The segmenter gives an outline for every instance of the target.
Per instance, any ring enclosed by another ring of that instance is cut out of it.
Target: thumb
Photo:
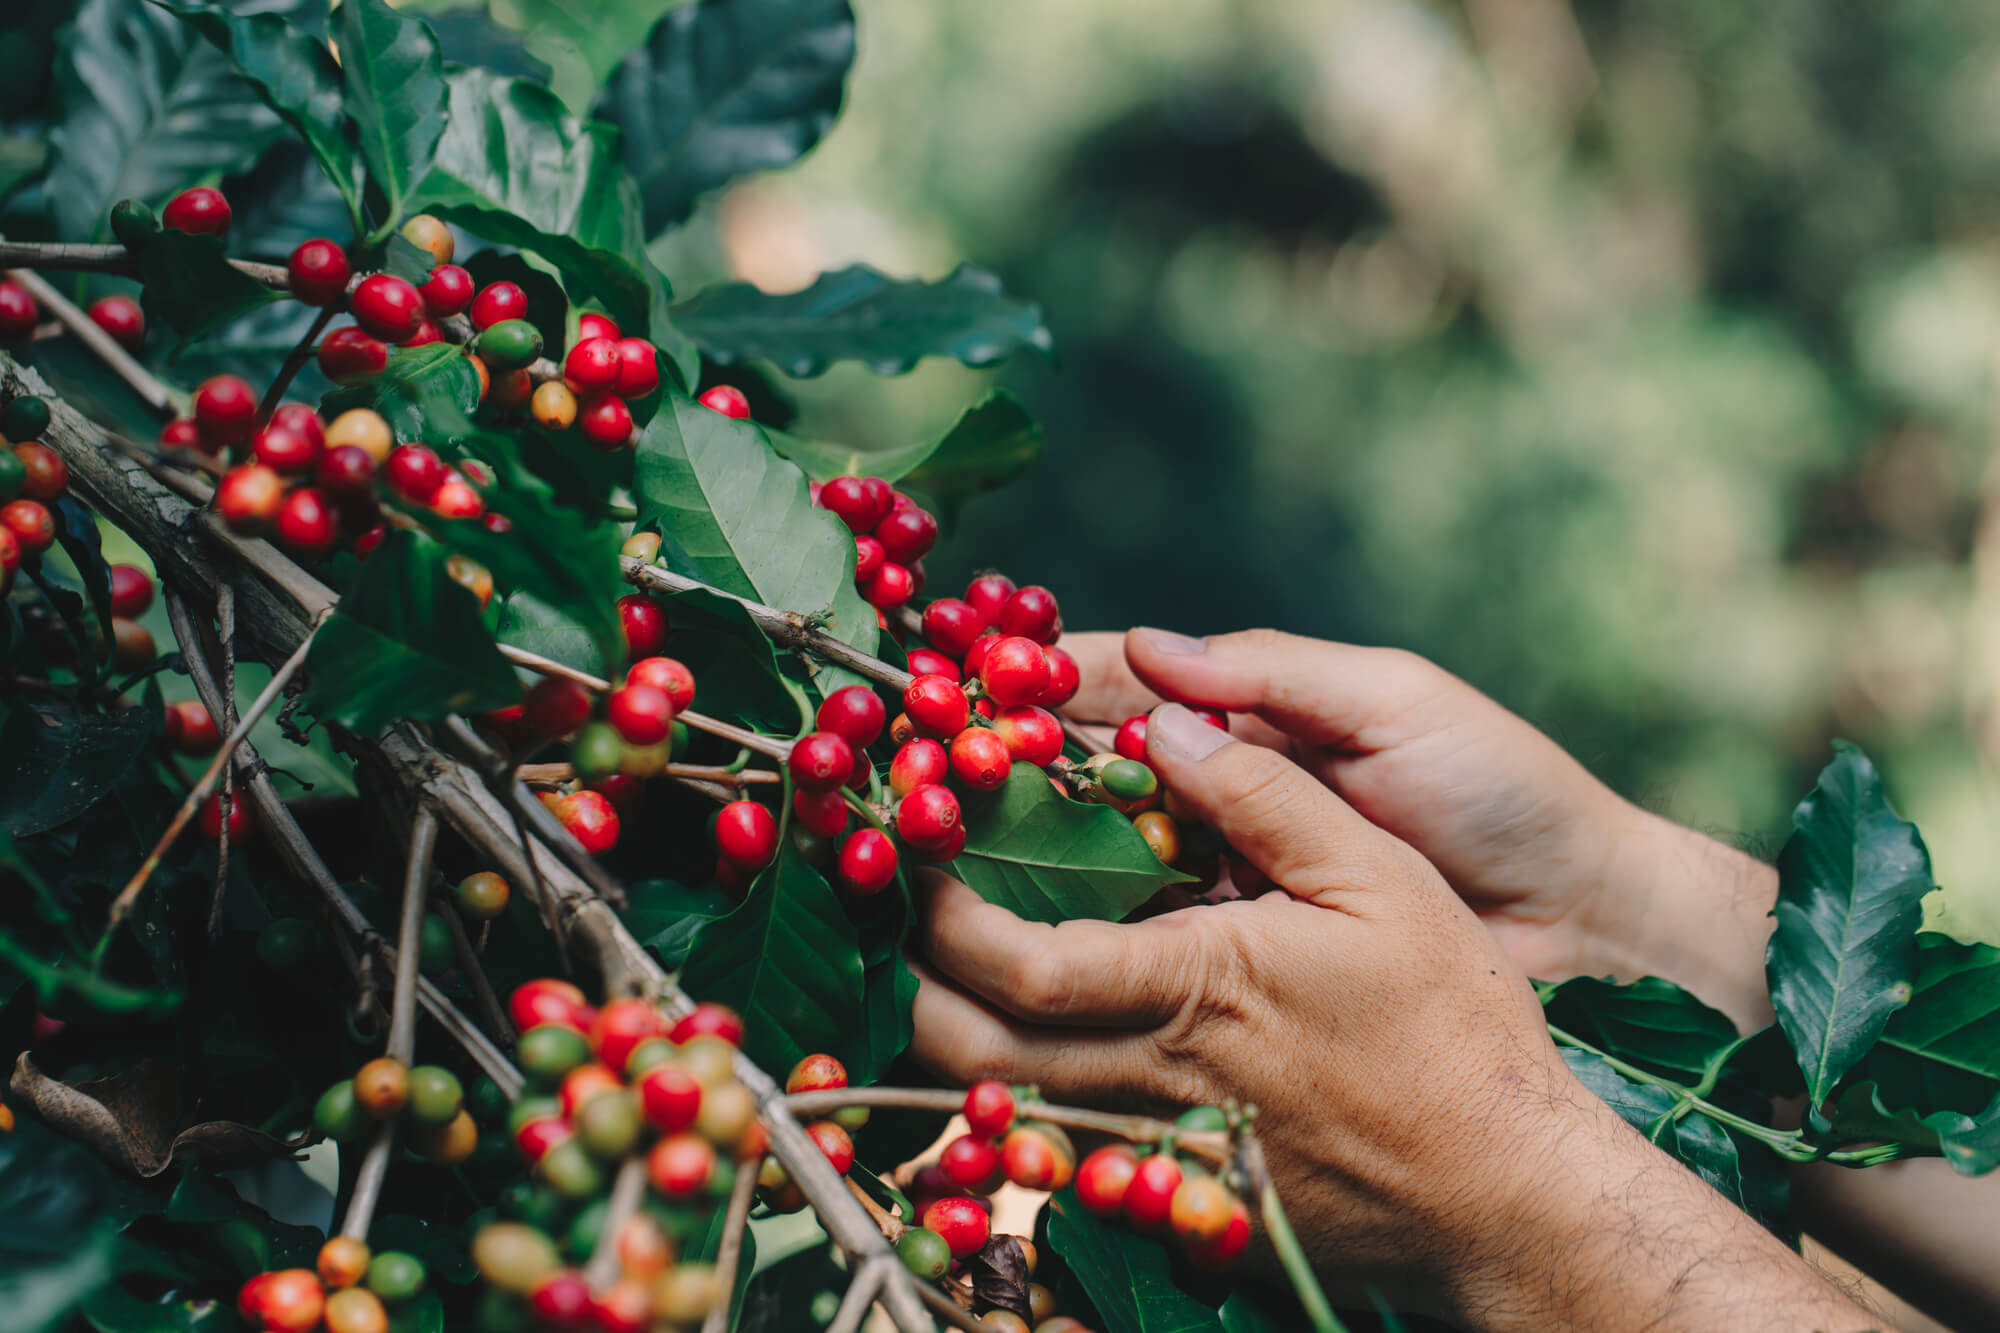
[[[1349,905],[1352,895],[1437,880],[1436,872],[1410,847],[1367,821],[1314,777],[1274,750],[1238,741],[1179,704],[1164,704],[1150,715],[1147,736],[1147,760],[1178,800],[1223,834],[1239,853],[1295,896],[1328,906]]]

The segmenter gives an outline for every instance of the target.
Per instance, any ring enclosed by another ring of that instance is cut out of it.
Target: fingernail
[[[1136,630],[1148,646],[1161,653],[1171,655],[1195,655],[1203,653],[1206,648],[1205,639],[1192,637],[1157,628],[1143,627]]]
[[[1177,704],[1165,704],[1154,710],[1148,725],[1148,737],[1169,754],[1188,761],[1199,762],[1230,742],[1231,738],[1228,733],[1205,722],[1184,706]]]

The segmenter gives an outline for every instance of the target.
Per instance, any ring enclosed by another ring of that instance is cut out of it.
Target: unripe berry
[[[827,838],[836,837],[846,831],[852,815],[845,797],[839,787],[827,790],[813,791],[802,788],[795,790],[793,797],[794,814],[800,824],[817,837]]]
[[[1134,830],[1139,832],[1150,850],[1162,864],[1172,865],[1179,859],[1181,848],[1179,828],[1173,816],[1159,810],[1141,812],[1133,817]]]
[[[1051,1125],[1029,1123],[1019,1126],[1008,1133],[1001,1147],[1001,1157],[1007,1178],[1018,1186],[1041,1192],[1054,1192],[1066,1186],[1074,1175],[1075,1163],[1074,1148],[1061,1130]]]
[[[920,787],[944,782],[950,770],[947,752],[939,742],[925,738],[915,738],[902,745],[891,762],[889,779],[891,789],[897,796],[906,796]]]
[[[277,521],[284,497],[283,482],[276,470],[257,464],[250,464],[231,469],[218,483],[214,498],[215,507],[232,529],[240,532],[257,533],[268,530]]]
[[[738,800],[724,805],[717,813],[715,835],[719,854],[738,866],[749,869],[762,869],[776,856],[778,836],[777,821],[768,808],[754,801]]]
[[[1044,587],[1032,585],[1016,591],[1002,607],[995,623],[1003,635],[1022,636],[1042,644],[1054,643],[1060,632],[1060,613],[1054,594]]]
[[[292,252],[286,267],[293,296],[305,304],[321,307],[338,305],[343,299],[351,273],[350,263],[343,248],[330,239],[317,238],[304,241]]]
[[[1098,1149],[1086,1156],[1077,1169],[1074,1181],[1079,1200],[1088,1212],[1100,1217],[1112,1216],[1123,1212],[1126,1193],[1137,1171],[1140,1159],[1128,1144],[1112,1144]]]
[[[1158,1154],[1141,1159],[1128,1186],[1123,1200],[1127,1218],[1142,1231],[1164,1227],[1170,1215],[1172,1196],[1183,1180],[1183,1170],[1171,1155]]]
[[[476,330],[483,331],[495,324],[508,320],[526,318],[528,303],[525,293],[518,285],[508,282],[495,282],[480,291],[470,305],[470,320]]]
[[[914,581],[909,570],[902,565],[886,560],[869,578],[859,584],[863,599],[880,610],[889,611],[906,604],[914,594]]]
[[[613,450],[624,447],[633,435],[633,420],[627,404],[614,394],[607,392],[585,401],[579,411],[578,424],[588,441],[600,449]]]
[[[660,656],[649,656],[636,661],[627,671],[626,684],[645,684],[666,692],[678,712],[690,707],[695,696],[696,682],[690,670],[677,659]]]
[[[923,1212],[921,1220],[925,1229],[935,1232],[944,1239],[954,1259],[965,1259],[980,1251],[990,1238],[990,1219],[988,1213],[975,1201],[963,1198],[948,1197],[933,1201]]]
[[[98,327],[127,349],[136,349],[144,343],[146,328],[145,318],[139,303],[123,294],[104,297],[93,303],[88,310],[89,316]]]
[[[852,773],[854,765],[853,749],[844,738],[831,732],[815,731],[793,744],[787,762],[787,768],[795,784],[806,791],[826,791],[844,784]]]
[[[669,626],[666,610],[659,601],[643,593],[632,593],[619,598],[617,605],[629,657],[637,659],[657,655],[666,644]],[[682,708],[687,704],[676,701]]]
[[[450,264],[455,252],[455,239],[449,225],[431,214],[418,214],[409,218],[401,228],[402,235],[418,247],[429,252],[435,265]]]
[[[408,1103],[410,1094],[409,1071],[401,1061],[386,1056],[367,1062],[356,1072],[353,1082],[356,1103],[364,1113],[378,1120],[390,1118],[400,1113]]]
[[[1247,1249],[1251,1230],[1248,1209],[1242,1200],[1231,1196],[1229,1203],[1227,1219],[1220,1235],[1205,1243],[1188,1245],[1187,1257],[1197,1267],[1210,1270],[1218,1270],[1229,1266]]]
[[[702,393],[698,400],[703,406],[733,419],[748,420],[752,414],[747,397],[739,389],[729,385],[718,385]]]
[[[404,279],[385,273],[376,273],[362,280],[350,299],[350,309],[358,325],[371,336],[387,342],[401,342],[416,334],[425,317],[424,303],[416,288]]]
[[[893,511],[873,529],[873,535],[881,542],[889,561],[908,565],[918,561],[933,548],[938,536],[937,520],[925,510],[912,506]]]
[[[67,488],[69,469],[62,457],[44,444],[32,440],[13,445],[11,453],[21,470],[20,494],[30,499],[47,502],[59,498]]]
[[[585,396],[613,391],[618,383],[622,360],[620,344],[611,338],[589,338],[579,342],[569,350],[563,365],[564,381],[575,394]]]
[[[659,389],[660,377],[657,362],[657,348],[650,341],[640,338],[623,338],[618,340],[620,356],[620,373],[614,390],[620,397],[630,400],[644,397]]]
[[[487,921],[496,919],[503,914],[511,895],[508,881],[496,872],[482,871],[466,876],[454,888],[454,900],[461,914],[474,920]]]
[[[999,735],[991,729],[968,727],[954,738],[949,748],[948,755],[953,779],[961,785],[975,791],[993,791],[1004,785],[1011,770],[1012,760],[1006,745]]]
[[[947,739],[955,736],[967,726],[970,716],[970,705],[960,685],[942,676],[917,676],[905,690],[903,701],[905,713],[921,732]]]
[[[565,829],[591,854],[597,855],[614,848],[619,836],[619,821],[617,813],[606,798],[596,791],[585,790],[564,796],[558,801],[555,813]]]
[[[247,442],[253,431],[258,404],[257,397],[248,383],[238,376],[225,374],[212,377],[197,388],[193,405],[193,416],[204,447],[212,453]]]
[[[935,848],[948,842],[959,829],[962,812],[957,797],[943,785],[932,784],[918,787],[902,799],[896,810],[896,830],[904,840],[921,849]]]
[[[433,269],[428,279],[417,289],[427,312],[433,319],[445,319],[464,312],[472,303],[475,292],[475,283],[467,270],[459,266],[444,264]]]
[[[322,341],[318,350],[318,364],[322,372],[336,384],[349,385],[369,382],[379,377],[386,369],[388,352],[387,345],[358,327],[349,326],[332,331]]]
[[[33,334],[39,320],[39,308],[32,295],[19,283],[10,279],[0,282],[0,343],[11,344],[25,341]]]
[[[999,1149],[991,1139],[965,1133],[948,1142],[942,1150],[938,1162],[939,1169],[954,1186],[981,1194],[990,1194],[1006,1180]]]
[[[921,1227],[912,1227],[905,1231],[897,1243],[897,1253],[907,1270],[923,1281],[936,1281],[949,1272],[952,1259],[949,1246],[938,1234]]]
[[[386,464],[394,445],[393,433],[386,419],[370,409],[354,408],[340,414],[324,429],[324,444],[329,449],[348,444],[364,449],[378,468]]]
[[[161,219],[163,226],[187,233],[221,235],[227,231],[232,215],[229,204],[219,191],[208,187],[192,187],[175,196],[162,208]]]
[[[368,1246],[363,1242],[349,1237],[335,1236],[326,1241],[319,1251],[316,1262],[316,1270],[323,1284],[330,1289],[337,1290],[353,1286],[363,1279],[371,1256]]]
[[[579,407],[576,397],[563,382],[551,380],[538,385],[530,398],[530,414],[537,423],[546,429],[567,430],[575,421]]]
[[[412,444],[394,448],[388,456],[384,469],[385,479],[396,492],[412,503],[428,505],[433,502],[446,481],[448,470],[436,453],[424,445]]]
[[[1047,689],[1050,678],[1049,663],[1040,645],[1026,637],[1012,636],[1003,639],[988,650],[978,672],[988,694],[1000,707],[1011,707],[1034,703]]]
[[[943,598],[932,602],[925,608],[922,618],[922,631],[925,638],[933,647],[955,659],[962,659],[973,644],[988,628],[986,618],[968,603],[957,599]]]
[[[1198,1247],[1210,1245],[1220,1240],[1229,1226],[1232,1195],[1217,1179],[1204,1174],[1187,1175],[1170,1198],[1169,1223],[1176,1236],[1187,1246]]]
[[[1067,703],[1077,694],[1081,684],[1080,668],[1074,658],[1064,649],[1051,646],[1043,649],[1050,671],[1049,684],[1034,702],[1042,707],[1053,710]]]
[[[629,684],[612,692],[606,702],[606,717],[627,743],[636,746],[654,746],[668,737],[675,712],[673,700],[662,690],[647,684]]]
[[[864,828],[849,836],[842,845],[836,864],[836,875],[840,884],[850,892],[863,897],[881,892],[894,878],[899,863],[894,845],[886,835],[874,828]]]

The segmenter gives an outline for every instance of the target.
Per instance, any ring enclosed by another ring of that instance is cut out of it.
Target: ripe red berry
[[[974,1083],[967,1091],[962,1111],[972,1133],[990,1139],[1003,1135],[1013,1124],[1015,1108],[1012,1092],[1006,1084],[998,1080],[988,1079]]]
[[[441,517],[462,519],[479,517],[484,511],[484,500],[470,484],[455,473],[448,473],[444,481],[430,499],[430,507]]]
[[[607,392],[582,403],[577,419],[578,425],[593,446],[608,450],[622,448],[633,435],[633,420],[628,405],[614,393]]]
[[[219,728],[198,699],[179,702],[172,706],[179,719],[173,746],[177,752],[197,756],[211,755],[220,747],[221,739]]]
[[[1074,658],[1064,649],[1051,646],[1043,650],[1050,669],[1049,684],[1035,703],[1051,710],[1059,708],[1075,696],[1081,685],[1080,668]]]
[[[344,502],[371,494],[376,470],[374,458],[364,447],[352,444],[343,444],[328,450],[320,457],[315,477],[318,486],[336,499]]]
[[[814,1121],[806,1126],[806,1132],[814,1141],[838,1174],[845,1175],[853,1166],[855,1154],[853,1142],[847,1131],[831,1120]]]
[[[962,687],[951,679],[940,676],[917,676],[905,690],[903,702],[905,713],[920,731],[933,736],[947,739],[955,736],[967,726],[970,715],[970,706]]]
[[[1164,1227],[1170,1215],[1172,1196],[1182,1182],[1183,1172],[1177,1160],[1170,1155],[1157,1154],[1140,1160],[1128,1185],[1123,1202],[1127,1216],[1135,1226],[1143,1230]]]
[[[479,291],[470,306],[470,319],[475,329],[481,331],[506,320],[526,318],[528,302],[524,291],[514,283],[496,282]]]
[[[954,1259],[964,1259],[980,1251],[990,1238],[990,1219],[986,1210],[976,1202],[967,1198],[948,1197],[934,1200],[922,1213],[922,1226],[944,1237]]]
[[[873,535],[881,542],[889,561],[908,565],[920,559],[932,549],[938,537],[937,520],[925,510],[912,506],[893,511],[873,529]]]
[[[819,707],[816,714],[816,724],[820,729],[840,736],[856,749],[866,747],[879,737],[886,723],[886,710],[880,698],[869,688],[857,684],[836,689]]]
[[[1042,767],[1052,764],[1061,755],[1064,738],[1060,722],[1050,713],[1039,707],[1028,705],[1000,709],[993,719],[993,727],[1007,745],[1010,754],[1016,762]]]
[[[0,343],[15,343],[24,341],[32,335],[39,321],[39,308],[32,295],[18,282],[11,280],[0,281]]]
[[[88,312],[94,323],[117,342],[129,349],[139,347],[144,341],[146,329],[145,317],[139,303],[127,295],[115,295],[102,298],[91,304]]]
[[[901,564],[885,561],[860,587],[864,600],[881,610],[892,610],[905,604],[914,594],[914,580],[909,570]]]
[[[830,838],[845,832],[850,820],[851,811],[840,787],[827,790],[812,791],[801,788],[795,791],[793,797],[793,810],[797,820],[816,836]]]
[[[1148,715],[1141,713],[1127,718],[1120,726],[1114,736],[1113,749],[1120,757],[1137,762],[1145,762]]]
[[[585,311],[579,315],[577,340],[581,341],[596,338],[604,338],[616,341],[621,339],[622,333],[617,323],[608,316],[598,312]]]
[[[620,598],[617,607],[629,657],[636,659],[656,655],[666,644],[669,627],[668,616],[663,606],[655,599],[643,593],[633,593]],[[687,706],[685,702],[677,701],[681,707]]]
[[[564,827],[590,854],[597,855],[609,850],[616,844],[619,834],[619,821],[616,811],[602,794],[590,789],[564,795],[557,803],[555,814]]]
[[[589,1035],[593,1049],[599,1060],[614,1073],[624,1070],[633,1049],[648,1038],[664,1037],[668,1024],[650,1001],[634,997],[612,999],[599,1008]]]
[[[990,631],[977,639],[968,649],[963,659],[962,667],[965,679],[974,679],[978,677],[987,655],[1003,638],[997,631]]]
[[[643,1112],[647,1122],[662,1133],[676,1135],[693,1127],[701,1105],[702,1089],[693,1076],[680,1066],[668,1063],[654,1067],[641,1077],[637,1085]]]
[[[296,430],[272,424],[257,432],[252,441],[252,454],[256,461],[283,473],[296,473],[311,469],[320,458],[321,444],[312,437]]]
[[[589,1324],[594,1300],[589,1284],[580,1273],[566,1270],[554,1273],[539,1282],[529,1295],[529,1306],[537,1320],[551,1329],[564,1330],[581,1330]]]
[[[940,675],[954,682],[961,681],[960,665],[954,660],[937,651],[921,648],[909,649],[906,655],[909,670],[916,675]]]
[[[324,1308],[325,1292],[317,1273],[309,1269],[288,1269],[257,1274],[243,1284],[237,1299],[238,1310],[248,1326],[274,1333],[308,1333],[320,1325]]]
[[[564,382],[574,393],[580,396],[613,391],[618,383],[622,362],[620,343],[610,338],[585,338],[570,349],[563,364]]]
[[[578,682],[562,677],[544,677],[529,688],[523,701],[522,723],[532,734],[551,739],[569,735],[588,721],[591,710],[591,699],[587,690]]]
[[[1247,1249],[1251,1231],[1248,1209],[1241,1199],[1230,1196],[1227,1219],[1220,1235],[1208,1242],[1188,1245],[1187,1257],[1197,1267],[1210,1270],[1218,1270],[1229,1266]]]
[[[1042,644],[1054,643],[1060,632],[1060,615],[1055,596],[1045,587],[1030,585],[1015,592],[1002,607],[996,623],[1003,635],[1022,636]]]
[[[856,556],[855,567],[855,578],[857,585],[865,584],[886,562],[881,543],[871,536],[860,536],[855,539]]]
[[[23,475],[20,493],[30,499],[52,501],[61,496],[67,487],[70,472],[63,458],[47,446],[35,441],[27,441],[13,446],[13,454],[22,466]]]
[[[733,419],[748,420],[751,415],[750,403],[741,390],[729,385],[717,385],[702,393],[698,400],[703,406]]]
[[[611,693],[606,704],[606,718],[628,744],[636,746],[655,746],[669,737],[676,710],[672,699],[666,692],[650,684],[629,684]]]
[[[554,1024],[583,1031],[589,1027],[593,1018],[582,991],[573,984],[557,978],[540,978],[523,983],[512,992],[509,1001],[510,1017],[516,1029],[523,1032],[545,1024]]]
[[[925,608],[922,618],[922,631],[925,638],[934,648],[955,659],[962,659],[973,644],[988,628],[987,619],[969,603],[953,598],[942,598],[932,602]]]
[[[313,487],[301,487],[288,493],[282,501],[276,523],[276,532],[279,543],[290,551],[313,556],[325,555],[333,549],[338,533],[336,513],[323,494]]]
[[[732,1010],[720,1004],[704,1002],[676,1022],[669,1033],[669,1038],[677,1044],[685,1045],[697,1036],[717,1036],[731,1044],[740,1046],[744,1030],[742,1019]]]
[[[890,787],[897,796],[905,796],[920,787],[944,782],[949,772],[949,763],[946,750],[938,741],[918,737],[903,744],[893,759],[890,768]]]
[[[330,239],[316,238],[302,242],[292,253],[286,266],[292,293],[300,302],[317,307],[336,306],[343,300],[351,272],[350,263],[343,248]]]
[[[1022,1187],[1042,1192],[1052,1192],[1064,1188],[1071,1180],[1075,1167],[1074,1149],[1065,1134],[1053,1126],[1038,1124],[1022,1124],[1008,1133],[1001,1146],[1001,1156],[1007,1179]]]
[[[18,499],[0,507],[0,527],[5,527],[18,545],[20,553],[27,555],[39,555],[54,544],[55,532],[53,516],[41,502],[29,499]]]
[[[448,470],[437,454],[426,446],[413,444],[396,447],[390,452],[384,470],[386,479],[392,488],[410,502],[427,505],[433,502],[446,481]]]
[[[929,784],[915,789],[901,799],[896,812],[896,830],[904,840],[920,848],[934,848],[949,841],[961,824],[961,809],[956,795],[943,785]]]
[[[770,863],[777,851],[778,827],[776,819],[768,808],[754,801],[739,800],[723,805],[716,815],[715,834],[718,851],[722,857],[740,867],[748,869],[760,869]]]
[[[854,763],[853,749],[844,738],[831,732],[816,731],[794,743],[787,761],[788,769],[796,786],[808,791],[824,791],[843,785],[852,774]]]
[[[1005,743],[992,729],[968,727],[956,736],[949,747],[948,756],[953,779],[961,785],[976,791],[994,791],[1005,783],[1012,767],[1012,759]]]
[[[290,430],[305,436],[317,446],[323,448],[327,441],[325,428],[315,410],[306,404],[297,402],[287,402],[279,405],[272,414],[266,426]]]
[[[416,347],[443,341],[443,331],[427,314],[420,322],[415,333],[400,341],[398,345],[406,347]]]
[[[213,453],[246,442],[253,431],[258,401],[249,384],[238,376],[225,374],[210,378],[197,389],[194,400],[193,416],[204,447]]]
[[[195,187],[183,191],[168,201],[161,212],[161,222],[164,227],[189,233],[221,235],[227,231],[232,215],[229,204],[219,191],[208,187]]]
[[[283,483],[277,471],[259,464],[250,464],[231,469],[217,485],[214,501],[217,510],[233,530],[258,534],[276,523],[283,500]]]
[[[1219,1241],[1229,1225],[1233,1196],[1221,1182],[1206,1174],[1193,1174],[1185,1177],[1170,1199],[1169,1224],[1177,1238],[1189,1247],[1203,1247]]]
[[[348,326],[333,331],[322,340],[318,353],[318,363],[322,372],[336,384],[351,385],[369,382],[379,377],[386,370],[388,346],[357,327]]]
[[[888,513],[882,503],[887,497],[881,497],[858,476],[840,476],[827,481],[822,488],[819,500],[821,506],[836,514],[855,534],[871,534]]]
[[[669,695],[677,711],[684,710],[691,706],[695,696],[696,684],[693,674],[682,662],[670,657],[652,656],[637,660],[627,671],[626,680],[628,684],[647,684],[664,691]]]
[[[968,585],[964,595],[964,600],[974,606],[990,624],[997,622],[1001,609],[1016,590],[1015,583],[1004,575],[996,573],[987,573],[974,578]]]
[[[10,528],[0,522],[0,597],[4,597],[11,587],[12,580],[20,564],[21,552],[19,540]],[[171,710],[169,710],[169,723],[173,720]]]
[[[658,389],[660,382],[655,345],[643,338],[624,338],[618,340],[620,359],[620,371],[614,390],[619,396],[628,400],[643,398]]]
[[[854,894],[866,896],[881,892],[894,878],[899,864],[894,845],[886,835],[874,828],[864,828],[849,836],[841,847],[836,864],[836,874],[841,885]]]
[[[1139,1160],[1135,1151],[1127,1144],[1113,1144],[1096,1150],[1083,1159],[1078,1167],[1074,1181],[1079,1200],[1088,1211],[1099,1217],[1113,1216],[1123,1210],[1127,1190],[1137,1170]]]
[[[248,803],[240,793],[232,800],[228,822],[229,838],[232,844],[241,843],[252,832],[253,820]],[[199,822],[202,835],[210,841],[220,840],[223,825],[220,793],[212,793],[200,809]]]
[[[350,299],[350,310],[360,327],[372,336],[387,342],[402,342],[417,333],[425,317],[424,303],[416,288],[406,280],[388,273],[376,273],[362,280]]]
[[[475,283],[468,271],[460,266],[447,264],[433,268],[427,280],[417,289],[427,312],[432,319],[445,319],[463,312],[471,305],[475,292]]]
[[[1000,1150],[991,1139],[972,1134],[963,1134],[948,1142],[942,1150],[938,1162],[939,1171],[956,1187],[982,1194],[991,1193],[1005,1181]]]
[[[691,1199],[706,1189],[713,1175],[716,1162],[715,1150],[705,1139],[689,1132],[663,1138],[647,1155],[646,1166],[648,1178],[654,1189],[670,1200]]]
[[[161,430],[159,441],[162,448],[200,448],[200,437],[198,429],[192,418],[179,418],[167,423]]]
[[[1004,638],[989,650],[981,664],[979,674],[989,696],[1003,708],[1035,703],[1048,688],[1051,673],[1048,661],[1040,645],[1030,638],[1018,636]]]
[[[110,605],[113,616],[131,618],[141,615],[152,603],[155,591],[153,582],[144,571],[130,564],[115,564],[110,567]]]

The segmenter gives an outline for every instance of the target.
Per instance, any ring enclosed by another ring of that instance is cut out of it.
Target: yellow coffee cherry
[[[577,400],[573,392],[561,381],[552,380],[542,384],[534,390],[530,403],[531,416],[538,424],[548,429],[566,430],[574,423],[578,408]]]
[[[437,217],[429,214],[418,214],[406,221],[402,228],[402,235],[414,244],[430,252],[436,265],[451,264],[455,251],[455,238],[449,226]]]

